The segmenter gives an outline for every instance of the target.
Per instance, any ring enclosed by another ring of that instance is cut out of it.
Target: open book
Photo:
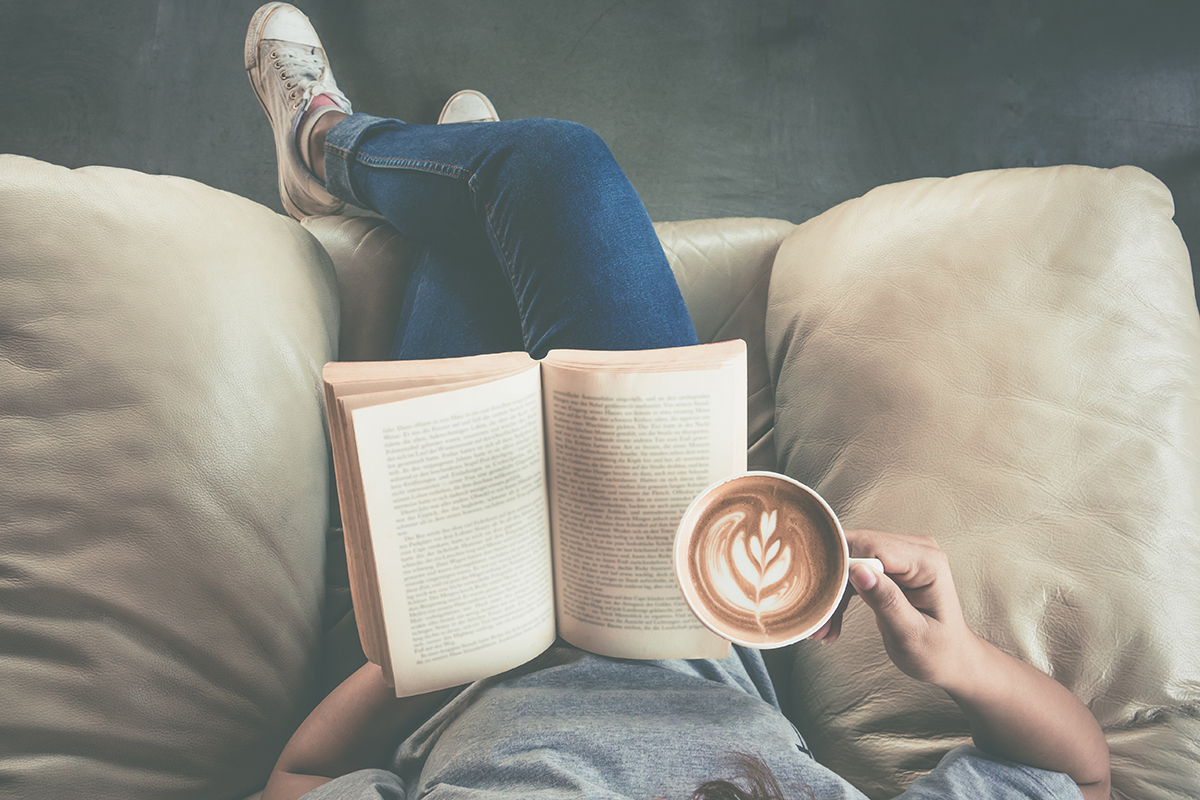
[[[746,469],[746,345],[740,341],[632,353],[555,350],[539,362],[520,352],[430,361],[329,363],[323,374],[354,605],[363,648],[403,696],[449,687],[505,671],[538,656],[559,636],[580,648],[608,656],[642,659],[724,657],[729,644],[702,627],[686,604],[675,580],[671,550],[676,527],[692,499],[709,484]]]

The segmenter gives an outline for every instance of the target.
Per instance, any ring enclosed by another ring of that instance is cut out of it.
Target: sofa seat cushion
[[[1200,796],[1200,587],[1200,331],[1188,254],[1173,220],[1172,198],[1164,185],[1140,169],[1059,168],[987,172],[883,186],[804,223],[782,244],[773,272],[767,315],[767,352],[776,386],[776,446],[782,470],[821,491],[848,526],[934,536],[948,553],[967,618],[983,637],[1059,679],[1087,703],[1109,735],[1115,797],[1181,800]],[[874,797],[890,796],[969,736],[965,720],[943,693],[908,679],[889,663],[868,608],[855,601],[840,640],[832,645],[800,644],[793,652],[793,714],[818,756]]]
[[[336,349],[336,292],[327,255],[299,225],[247,200],[190,181],[108,168],[64,169],[17,156],[0,156],[0,685],[0,796],[18,798],[212,798],[244,796],[262,785],[279,750],[314,699],[320,630],[328,481],[319,374]]]

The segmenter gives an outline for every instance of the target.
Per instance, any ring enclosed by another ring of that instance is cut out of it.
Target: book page
[[[352,411],[389,651],[398,696],[457,685],[518,666],[549,647],[555,636],[539,375],[535,362],[524,372],[486,384]]]
[[[525,353],[500,353],[459,358],[416,361],[354,362],[329,362],[322,371],[341,520],[343,524],[348,571],[360,640],[367,657],[381,666],[389,684],[394,684],[382,614],[371,536],[367,521],[351,413],[354,409],[424,394],[432,394],[517,373],[530,367],[533,360]]]
[[[525,352],[487,354],[455,358],[407,361],[355,362],[329,362],[323,367],[322,376],[325,383],[332,387],[335,397],[339,397],[427,386],[427,392],[434,393],[459,382],[498,377],[527,369],[533,361]]]
[[[543,380],[548,429],[547,444],[559,627],[559,635],[577,646],[605,655],[633,658],[723,657],[729,644],[703,627],[687,606],[675,578],[671,551],[677,527],[691,500],[711,484],[745,468],[745,347],[736,358],[690,371],[670,362],[667,372],[642,373],[563,369],[543,363]]]

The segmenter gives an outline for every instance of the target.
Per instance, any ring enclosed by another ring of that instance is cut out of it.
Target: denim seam
[[[326,133],[325,150],[327,156],[333,156],[332,163],[327,157],[326,166],[326,184],[330,192],[343,199],[365,208],[369,207],[369,202],[356,191],[349,173],[349,166],[354,160],[354,152],[364,133],[384,120],[378,118],[361,114],[353,114],[341,120]]]
[[[529,336],[525,326],[525,321],[528,315],[528,308],[526,308],[522,298],[517,291],[514,268],[504,242],[498,233],[498,227],[493,219],[494,207],[491,203],[484,203],[486,221],[489,234],[495,242],[501,264],[508,276],[514,299],[519,308],[522,338],[526,351],[530,348]],[[475,183],[476,174],[471,174],[467,179],[467,184],[473,196],[478,200],[479,196]]]
[[[357,162],[365,166],[389,168],[405,168],[442,175],[465,180],[469,183],[473,176],[462,168],[438,162],[407,159],[389,158],[382,158],[366,155],[360,152],[356,155]]]

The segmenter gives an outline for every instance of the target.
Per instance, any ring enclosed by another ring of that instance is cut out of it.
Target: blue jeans
[[[404,359],[448,357],[524,349],[537,359],[553,348],[632,350],[696,344],[694,328],[642,201],[599,137],[581,124],[545,119],[421,126],[356,113],[341,121],[327,133],[325,170],[328,189],[339,198],[381,214],[405,236],[426,244],[409,279],[392,357]]]

